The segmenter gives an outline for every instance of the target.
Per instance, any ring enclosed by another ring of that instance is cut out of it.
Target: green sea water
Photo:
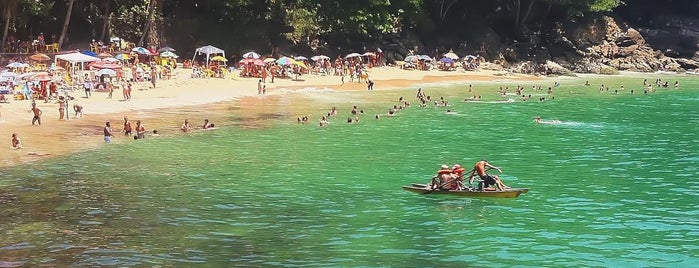
[[[561,79],[552,99],[545,90],[553,81],[521,82],[533,99],[523,102],[518,96],[499,97],[495,89],[500,86],[516,87],[518,81],[473,82],[483,102],[462,102],[470,95],[465,84],[419,85],[403,90],[364,92],[337,92],[319,91],[270,97],[264,102],[267,114],[248,119],[237,113],[233,102],[229,122],[216,122],[221,128],[187,135],[172,135],[105,146],[98,149],[0,171],[0,267],[74,266],[131,267],[628,267],[699,267],[699,79],[695,76],[664,76],[672,85],[644,95],[641,76]],[[503,169],[502,178],[510,186],[532,188],[517,199],[463,198],[409,193],[400,186],[427,182],[441,165],[459,163],[468,167],[484,157]],[[432,98],[443,97],[451,102],[451,107],[419,107],[414,97],[418,86],[422,86]],[[311,124],[298,124],[289,107],[297,102],[310,105]],[[340,112],[327,127],[317,127],[316,120],[334,105]],[[390,118],[384,113],[402,96],[413,104]],[[346,124],[352,104],[364,111],[358,124]],[[272,127],[250,128],[250,120],[264,121]],[[533,115],[552,120],[550,124],[533,124]],[[543,84],[544,90],[531,90],[534,84]],[[682,84],[679,90],[671,87],[676,79]],[[611,90],[599,93],[602,82]],[[623,84],[627,90],[613,94]],[[650,81],[661,75],[647,75]],[[593,86],[581,86],[588,79]],[[514,103],[502,102],[512,97]]]

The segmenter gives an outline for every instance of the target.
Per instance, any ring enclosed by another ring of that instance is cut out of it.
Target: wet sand
[[[122,135],[123,116],[128,116],[135,128],[135,120],[141,120],[149,133],[155,128],[166,135],[181,134],[179,128],[185,118],[189,120],[191,127],[200,127],[206,117],[219,126],[240,124],[244,127],[259,127],[254,119],[263,114],[266,103],[279,100],[274,96],[287,92],[302,92],[311,90],[354,91],[367,90],[366,83],[349,82],[349,78],[345,76],[345,83],[341,85],[341,78],[337,76],[305,75],[296,80],[275,78],[275,83],[266,82],[268,96],[257,96],[257,78],[225,78],[194,79],[189,77],[191,70],[179,69],[171,80],[158,80],[154,90],[149,82],[134,84],[131,101],[121,101],[122,94],[120,88],[115,91],[112,99],[107,99],[107,92],[94,92],[90,98],[84,98],[84,92],[79,89],[68,93],[76,99],[69,102],[70,120],[59,120],[58,104],[55,100],[48,103],[38,99],[37,106],[43,111],[41,127],[31,125],[30,101],[12,101],[0,104],[0,140],[6,139],[5,146],[0,146],[0,166],[9,166],[36,161],[50,157],[64,155],[105,145],[102,130],[106,121],[110,121],[114,134],[113,143],[133,141],[133,137]],[[470,81],[492,81],[496,80],[531,81],[541,79],[533,76],[517,75],[500,76],[495,72],[485,71],[469,72],[411,71],[390,67],[369,69],[370,79],[375,82],[374,90],[392,90],[432,84],[459,83]],[[15,150],[10,147],[11,133],[18,133],[22,141],[23,149]],[[230,109],[235,109],[245,119],[240,122],[230,122]],[[74,118],[73,107],[77,103],[84,107],[84,116]],[[315,107],[298,108],[302,114]],[[291,116],[290,120],[296,120],[293,114],[278,116]]]

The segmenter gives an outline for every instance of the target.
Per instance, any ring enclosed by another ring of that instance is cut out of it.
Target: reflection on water
[[[347,104],[329,92],[320,93],[342,112],[324,129],[313,124],[299,125],[285,117],[283,105],[243,124],[270,127],[249,129],[237,124],[188,136],[143,140],[4,171],[0,186],[0,235],[0,267],[71,266],[201,266],[205,267],[250,266],[484,267],[503,266],[591,266],[614,267],[659,266],[690,267],[696,264],[699,219],[695,199],[699,188],[697,162],[697,115],[690,100],[697,91],[671,92],[640,97],[559,99],[544,103],[513,103],[506,105],[473,105],[455,102],[451,106],[460,116],[445,115],[446,107],[408,108],[392,118],[372,119],[401,95],[412,95],[414,91],[374,93],[359,124],[346,124],[343,119],[364,93],[352,93]],[[508,185],[533,189],[516,199],[484,199],[414,194],[400,190],[400,185],[427,181],[442,163],[469,165],[484,157],[503,168],[502,178]],[[551,127],[531,123],[534,114],[575,124]],[[284,101],[308,100],[301,93]],[[429,93],[449,96],[455,92],[434,90]],[[666,119],[672,113],[671,125]]]

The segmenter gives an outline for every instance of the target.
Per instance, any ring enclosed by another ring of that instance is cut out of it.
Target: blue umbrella
[[[450,58],[445,57],[440,60],[443,63],[454,63],[454,60]]]
[[[142,47],[136,47],[131,50],[140,54],[149,55],[150,53],[151,52],[147,49]]]
[[[81,51],[82,54],[89,55],[87,56],[97,57],[97,54],[91,51],[87,50],[85,51]]]

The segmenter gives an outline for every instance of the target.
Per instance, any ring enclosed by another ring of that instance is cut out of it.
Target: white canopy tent
[[[70,70],[75,71],[75,64],[80,63],[83,70],[84,68],[84,63],[87,62],[91,62],[101,60],[98,58],[83,54],[78,52],[73,52],[75,53],[72,53],[56,55],[54,60],[54,64],[57,65],[57,61],[60,60],[66,61],[71,63],[72,69]]]
[[[225,57],[225,51],[223,50],[210,45],[208,45],[196,49],[192,60],[193,62],[197,55],[205,54],[206,56],[206,66],[208,66],[211,53],[212,54],[222,54],[223,57]]]

